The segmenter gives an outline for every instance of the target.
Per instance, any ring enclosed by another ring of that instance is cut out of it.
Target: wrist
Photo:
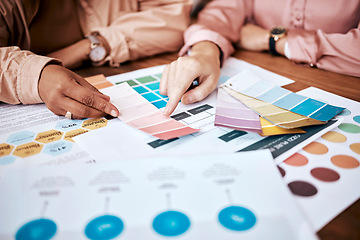
[[[195,56],[201,56],[212,59],[213,61],[217,62],[219,66],[222,59],[221,49],[214,43],[209,41],[205,41],[203,42],[199,42],[192,46],[191,51],[191,56],[197,57]]]
[[[279,39],[276,43],[275,47],[277,52],[282,55],[285,55],[285,44],[287,40],[287,37],[282,37],[284,38]]]
[[[106,57],[110,54],[110,47],[105,38],[102,37],[99,33],[95,32],[94,32],[87,36],[86,39],[90,45],[89,46],[88,60],[89,59],[94,63],[92,64],[97,66],[101,65],[106,61]]]

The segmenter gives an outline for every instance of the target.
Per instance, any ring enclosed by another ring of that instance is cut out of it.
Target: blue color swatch
[[[141,86],[140,86],[133,87],[134,90],[140,94],[147,92],[148,92],[148,90]]]
[[[55,234],[57,230],[57,227],[55,223],[51,220],[41,218],[43,219],[39,219],[31,221],[22,226],[17,232],[15,238],[17,240],[48,240],[52,238]]]
[[[162,213],[161,213],[155,217],[152,224],[153,228],[158,234],[169,237],[176,236],[180,235],[184,233],[189,229],[190,225],[190,221],[188,217],[184,214],[180,212],[176,211],[167,211]]]
[[[271,103],[277,100],[287,94],[291,93],[291,91],[285,89],[278,86],[276,86],[274,87],[268,91],[261,95],[256,97],[257,98],[261,100],[266,102]]]
[[[219,214],[218,217],[219,222],[226,228],[235,231],[243,231],[251,229],[255,224],[256,222],[256,218],[254,214],[248,209],[243,207],[237,206],[229,206],[229,207],[222,209]]]
[[[159,100],[161,101],[152,102],[153,105],[159,109],[160,109],[166,106],[167,102],[163,100]]]
[[[160,97],[151,92],[149,92],[142,95],[142,96],[150,102],[152,102],[160,99]]]
[[[308,99],[291,109],[291,111],[305,116],[308,116],[317,110],[325,105],[325,103],[312,99]]]
[[[103,240],[112,239],[118,236],[122,232],[124,228],[124,224],[122,220],[119,218],[115,216],[111,215],[104,215],[94,219],[88,223],[85,229],[85,234],[87,238],[97,240]]]
[[[293,107],[306,99],[306,97],[293,93],[291,93],[273,103],[276,106],[286,109],[290,109]]]
[[[145,85],[150,89],[153,90],[155,90],[159,89],[160,85],[160,82],[155,82],[153,83]]]

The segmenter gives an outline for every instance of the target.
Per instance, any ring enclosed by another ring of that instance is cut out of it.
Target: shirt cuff
[[[225,38],[216,32],[211,31],[211,30],[204,29],[196,30],[198,29],[193,29],[192,31],[193,33],[189,34],[185,33],[185,44],[182,48],[179,53],[180,56],[184,56],[192,46],[199,42],[208,41],[212,42],[219,47],[220,50],[222,54],[221,62],[222,62],[230,56],[234,51],[234,49],[231,43]],[[196,34],[194,33],[196,31]]]
[[[289,59],[291,59],[291,52],[290,51],[288,42],[286,40],[284,48],[284,55]]]
[[[121,33],[120,31],[116,31],[115,32],[113,28],[106,27],[102,27],[104,28],[95,28],[90,32],[98,32],[107,42],[110,48],[110,53],[105,59],[105,61],[109,61],[110,66],[115,67],[119,67],[121,63],[129,60],[130,58],[130,54],[126,37],[126,36]]]
[[[26,104],[30,104],[41,103],[43,102],[39,94],[38,87],[38,83],[43,69],[47,64],[51,62],[61,65],[61,62],[53,58],[46,57],[37,55],[30,55],[22,61],[19,65],[17,84],[16,88],[17,88],[18,97],[21,103]]]

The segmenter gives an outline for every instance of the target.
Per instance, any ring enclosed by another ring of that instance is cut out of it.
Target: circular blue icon
[[[57,230],[57,226],[56,225],[52,220],[46,219],[38,219],[27,223],[20,228],[17,232],[15,238],[17,240],[48,240],[52,238],[55,234]]]
[[[85,229],[85,235],[90,239],[103,240],[112,239],[116,237],[122,232],[124,228],[124,224],[122,220],[119,218],[115,216],[109,215],[104,215],[93,219],[93,220],[88,223]]]
[[[244,231],[250,229],[254,226],[256,222],[256,218],[254,214],[248,209],[243,207],[237,206],[231,206],[221,210],[218,216],[219,221],[224,227],[234,231]]]
[[[355,121],[360,124],[360,115],[356,115],[358,116],[354,116],[353,119]]]
[[[188,217],[184,214],[180,212],[176,211],[167,211],[162,213],[161,213],[155,217],[152,224],[153,228],[158,234],[169,237],[176,236],[180,235],[184,233],[189,229],[190,225],[190,221]]]

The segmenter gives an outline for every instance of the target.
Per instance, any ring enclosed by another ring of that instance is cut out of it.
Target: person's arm
[[[63,67],[60,62],[54,59],[34,54],[28,51],[23,51],[16,47],[2,47],[0,50],[0,101],[12,104],[31,104],[44,102],[51,111],[58,115],[65,115],[67,111],[71,112],[74,118],[99,117],[109,113],[114,117],[118,116],[118,110],[109,101],[109,97],[101,93],[84,79],[73,72]]]
[[[202,100],[216,88],[218,80],[220,76],[220,51],[217,45],[208,41],[207,41],[197,43],[192,47],[190,56],[182,57],[168,65],[166,67],[162,75],[160,83],[160,94],[169,96],[169,100],[163,112],[166,115],[170,115],[175,109],[180,99],[183,104],[190,104]],[[199,86],[187,92],[194,79],[198,79]]]
[[[340,33],[326,33],[321,30],[314,31],[310,30],[291,29],[286,36],[280,39],[276,42],[276,49],[279,54],[285,55],[285,43],[287,42],[290,54],[289,59],[299,63],[306,63],[312,66],[316,66],[321,69],[353,76],[360,76],[360,22],[358,28],[354,28],[344,34]],[[247,50],[258,51],[269,50],[269,30],[250,24],[248,24],[241,28],[239,46]]]
[[[185,43],[179,54],[181,57],[166,67],[162,76],[160,86],[160,93],[169,96],[169,102],[164,110],[164,114],[169,115],[173,112],[180,100],[185,104],[193,103],[202,100],[210,94],[216,88],[218,80],[220,76],[220,62],[228,57],[234,50],[231,43],[237,42],[239,38],[239,31],[246,18],[245,14],[247,6],[244,5],[244,1],[224,0],[212,0],[199,14],[198,21],[187,29],[184,35]],[[191,83],[198,77],[199,86],[189,91],[187,91]],[[191,48],[191,55],[187,55]]]
[[[107,59],[111,66],[119,66],[120,63],[131,60],[135,60],[143,57],[150,56],[161,53],[177,51],[183,43],[183,33],[190,22],[190,12],[192,4],[190,0],[184,0],[180,1],[162,1],[162,3],[153,2],[154,6],[141,9],[141,5],[145,3],[140,3],[140,11],[136,12],[127,12],[116,19],[108,26],[92,28],[90,32],[98,32],[106,41],[109,45],[111,50],[110,54]]]
[[[360,77],[360,22],[358,27],[351,30],[344,34],[340,33],[326,33],[320,30],[315,31],[297,30],[290,30],[287,37],[290,53],[290,59],[296,62],[303,63],[307,63],[318,67],[318,68],[334,72]]]

